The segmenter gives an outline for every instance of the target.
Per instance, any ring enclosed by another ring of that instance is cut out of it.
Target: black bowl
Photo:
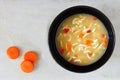
[[[107,62],[107,61],[110,57],[113,51],[115,43],[115,33],[112,25],[109,19],[100,11],[92,7],[86,6],[76,6],[69,8],[60,13],[54,20],[51,25],[49,31],[48,41],[50,50],[53,57],[59,65],[60,65],[64,68],[71,71],[76,72],[89,72],[95,70],[99,68]],[[109,39],[107,48],[104,54],[99,60],[92,64],[85,66],[73,65],[75,64],[70,63],[61,56],[57,48],[56,43],[56,33],[58,28],[63,21],[64,20],[72,15],[77,14],[79,13],[85,13],[90,14],[96,17],[101,20],[103,24],[104,24],[106,29],[108,32]]]

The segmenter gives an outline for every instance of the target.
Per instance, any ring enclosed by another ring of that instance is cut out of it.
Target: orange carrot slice
[[[19,48],[15,46],[12,46],[7,49],[7,54],[9,58],[14,59],[18,58],[20,54],[20,52]]]
[[[83,38],[84,34],[82,33],[80,33],[79,36],[81,38]]]
[[[92,57],[93,55],[92,51],[91,53],[90,51],[88,54],[89,57]]]
[[[67,44],[67,50],[70,51],[72,50],[72,45],[69,41]]]
[[[26,60],[22,62],[20,66],[21,66],[21,70],[24,72],[29,73],[33,71],[34,69],[34,64],[30,61]]]
[[[38,58],[38,56],[36,52],[32,51],[29,51],[25,53],[24,58],[26,60],[28,60],[32,62],[36,62]]]
[[[106,38],[106,36],[104,33],[102,34],[101,35],[102,38]]]
[[[85,44],[89,46],[90,45],[92,44],[92,40],[88,39],[86,41],[85,39]]]
[[[104,41],[104,47],[107,47],[108,41],[106,38]]]
[[[95,18],[94,16],[93,20],[97,20],[96,16]]]

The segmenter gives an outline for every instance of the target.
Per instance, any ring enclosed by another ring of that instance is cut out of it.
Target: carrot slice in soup
[[[64,34],[65,33],[68,33],[69,32],[69,28],[67,28],[63,29]]]
[[[20,52],[19,48],[15,46],[12,46],[7,49],[7,54],[9,58],[14,59],[18,58],[20,54]]]
[[[87,29],[87,33],[90,33],[91,32],[90,28],[88,31]]]
[[[88,54],[89,57],[92,57],[93,55],[92,51],[91,53],[90,51]]]
[[[81,38],[83,38],[84,34],[82,33],[80,33],[79,36]]]
[[[95,17],[93,17],[93,20],[97,20],[97,18]]]
[[[108,41],[106,38],[104,41],[104,47],[107,47]]]
[[[67,44],[67,50],[70,51],[72,50],[72,45],[69,41]]]
[[[63,52],[65,52],[63,48],[61,50],[60,48],[60,53],[63,54],[65,53]]]
[[[88,39],[86,41],[85,39],[85,44],[89,46],[90,45],[92,44],[92,40]]]
[[[101,35],[102,38],[106,38],[106,36],[104,33],[102,34]]]

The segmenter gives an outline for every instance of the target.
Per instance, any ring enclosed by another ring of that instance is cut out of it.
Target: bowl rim
[[[58,64],[62,66],[64,68],[70,71],[75,72],[81,73],[90,72],[95,70],[99,68],[106,63],[111,56],[113,52],[115,44],[115,32],[112,24],[108,18],[108,17],[105,16],[102,12],[95,8],[88,6],[82,5],[78,5],[80,6],[74,6],[66,9],[59,14],[57,16],[53,21],[50,27],[48,34],[48,42],[50,51],[52,56]],[[90,14],[96,17],[101,20],[101,22],[105,25],[106,31],[107,29],[109,39],[107,48],[105,52],[101,58],[99,60],[92,64],[85,66],[81,66],[75,65],[67,61],[60,55],[58,49],[57,51],[56,40],[56,34],[57,30],[59,27],[59,26],[62,22],[64,20],[70,16],[75,14],[79,14],[77,13],[85,13]]]

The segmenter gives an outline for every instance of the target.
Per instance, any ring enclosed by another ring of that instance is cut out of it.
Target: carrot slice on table
[[[20,52],[19,48],[15,46],[12,46],[7,49],[7,54],[9,58],[14,59],[18,58],[20,54]]]
[[[67,44],[67,50],[70,51],[72,50],[72,45],[69,41]]]
[[[21,68],[21,70],[27,73],[29,73],[33,71],[34,69],[34,64],[30,61],[26,60],[24,61],[20,64]]]
[[[26,60],[28,60],[32,62],[36,62],[38,58],[38,56],[36,52],[32,51],[29,51],[25,53],[24,58]]]
[[[85,44],[89,46],[90,45],[92,44],[92,40],[88,39],[86,41],[85,39]]]

